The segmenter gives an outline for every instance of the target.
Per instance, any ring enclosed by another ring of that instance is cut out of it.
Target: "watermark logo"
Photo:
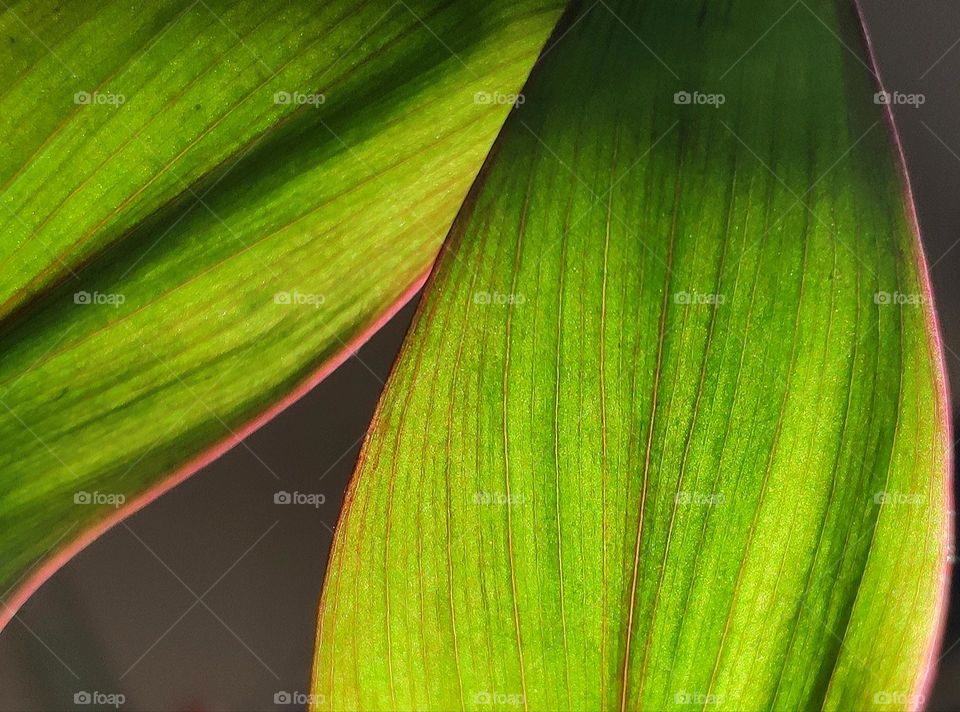
[[[873,496],[873,502],[878,505],[902,505],[919,506],[924,504],[925,500],[925,495],[918,493],[908,493],[898,492],[878,491]]]
[[[480,305],[495,305],[499,306],[508,305],[522,305],[526,300],[523,294],[512,294],[493,292],[480,291],[473,294],[473,303]]]
[[[914,108],[918,108],[925,103],[926,99],[925,95],[921,93],[904,93],[897,91],[891,92],[885,91],[881,91],[874,94],[874,103],[878,105],[896,105],[911,106]]]
[[[107,505],[118,508],[124,504],[126,500],[125,495],[118,493],[104,493],[97,491],[76,491],[73,496],[74,505]]]
[[[73,696],[73,704],[82,706],[93,705],[100,707],[112,707],[116,710],[125,703],[126,699],[125,695],[121,693],[106,693],[98,691],[76,691]]]
[[[274,104],[281,105],[290,105],[299,106],[308,105],[316,108],[325,103],[326,99],[325,95],[321,93],[305,93],[296,91],[292,92],[282,91],[274,92],[273,99]]]
[[[92,292],[82,291],[74,292],[73,299],[74,303],[78,305],[109,305],[117,308],[126,301],[125,295],[118,293],[104,293],[96,291]]]
[[[726,300],[724,294],[707,293],[680,291],[673,294],[673,300],[675,304],[688,305],[720,305],[724,304]]]
[[[879,691],[874,694],[872,700],[874,705],[891,706],[904,709],[921,709],[925,704],[926,700],[925,695],[919,693],[909,694],[899,691]]]
[[[516,107],[525,103],[525,98],[523,94],[519,93],[504,93],[497,91],[491,92],[479,91],[474,94],[473,99],[474,104],[485,105],[508,105]]]
[[[92,92],[81,91],[74,94],[73,100],[76,105],[105,105],[118,107],[125,103],[126,99],[123,94],[119,94],[107,92],[100,92],[96,91]]]
[[[283,505],[306,505],[318,508],[325,503],[326,498],[324,494],[320,493],[302,493],[298,491],[291,492],[283,491],[279,491],[274,494],[273,498],[274,504]]]
[[[512,493],[508,495],[504,493],[494,492],[479,491],[474,494],[473,499],[474,504],[481,506],[518,506],[524,503],[525,499],[522,493]]]
[[[274,304],[284,305],[311,306],[314,308],[318,308],[324,304],[326,300],[325,295],[318,293],[305,293],[295,289],[292,291],[283,291],[275,293],[273,298]]]
[[[711,493],[684,491],[678,491],[675,496],[675,503],[679,505],[690,506],[699,506],[712,507],[724,504],[726,500],[724,493]]]
[[[675,105],[687,106],[710,106],[714,108],[718,108],[724,104],[726,100],[725,95],[721,93],[705,93],[697,91],[690,92],[686,91],[677,91],[672,98]]]
[[[720,705],[723,701],[723,696],[709,693],[682,691],[677,691],[674,696],[674,704],[679,705],[694,705],[698,706],[715,705]]]
[[[524,698],[522,694],[491,691],[480,691],[474,693],[472,698],[474,705],[483,706],[505,706],[518,707],[522,706],[524,702]]]
[[[297,691],[276,691],[273,696],[273,703],[276,705],[296,705],[301,708],[306,708],[323,705],[327,702],[324,694],[310,694]]]
[[[873,300],[876,305],[919,305],[927,303],[925,294],[913,293],[907,294],[896,291],[892,293],[884,291],[879,291],[874,294]]]

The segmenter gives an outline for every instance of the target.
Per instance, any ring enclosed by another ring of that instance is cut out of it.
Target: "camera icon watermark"
[[[684,305],[723,305],[726,301],[725,295],[713,293],[701,293],[696,291],[690,292],[684,291],[680,291],[673,294],[673,300],[675,304]]]
[[[879,505],[897,505],[920,506],[924,504],[926,500],[924,494],[920,493],[908,493],[892,491],[878,491],[873,496],[873,503]]]
[[[73,694],[73,701],[74,705],[82,706],[95,705],[99,708],[108,707],[112,707],[118,710],[126,701],[126,696],[122,693],[108,693],[97,691],[78,691]]]
[[[683,106],[709,106],[714,108],[718,108],[727,102],[724,94],[720,93],[705,93],[697,91],[690,92],[686,91],[678,91],[673,96],[673,104]]]
[[[326,102],[326,96],[321,93],[307,93],[296,91],[292,92],[282,91],[274,92],[273,99],[273,103],[279,105],[292,105],[297,106],[308,105],[317,108]]]
[[[97,491],[76,491],[73,496],[73,502],[77,505],[90,505],[101,506],[106,505],[111,506],[117,509],[125,503],[126,497],[121,493],[104,493]]]
[[[318,309],[326,302],[326,298],[324,294],[316,293],[305,293],[295,289],[292,291],[283,291],[275,293],[273,299],[274,303],[280,305],[309,306]]]
[[[918,305],[925,304],[927,300],[925,295],[921,293],[908,293],[879,291],[874,294],[873,300],[876,305]]]
[[[474,94],[473,103],[481,105],[509,105],[513,107],[517,107],[525,104],[525,96],[521,93],[504,93],[497,91],[491,92],[479,91]]]
[[[478,691],[473,694],[472,698],[473,704],[478,706],[515,707],[521,707],[524,703],[524,695],[516,693],[507,693],[495,691]]]
[[[504,506],[513,507],[523,505],[526,499],[523,493],[511,493],[510,495],[500,492],[495,492],[479,491],[473,494],[473,504],[480,506]]]
[[[511,294],[495,292],[479,291],[474,293],[473,298],[474,304],[503,306],[508,305],[521,305],[525,303],[526,299],[524,295],[520,294]]]
[[[274,492],[273,499],[274,504],[281,505],[304,505],[311,506],[317,509],[325,503],[326,499],[325,495],[321,493],[302,493],[298,491],[291,492],[285,491]]]
[[[118,107],[124,104],[127,98],[122,94],[95,91],[93,92],[80,91],[75,93],[73,97],[74,104],[84,106],[89,106],[104,105]]]
[[[674,696],[674,704],[679,705],[694,705],[702,707],[709,705],[717,705],[722,704],[723,700],[722,696],[710,693],[683,691],[677,691]]]
[[[926,701],[925,695],[918,693],[914,693],[908,694],[901,691],[879,691],[874,694],[872,699],[873,705],[884,706],[892,706],[903,709],[919,709],[923,707]]]
[[[891,92],[885,91],[881,91],[874,94],[873,100],[876,105],[896,105],[911,106],[914,108],[918,108],[924,104],[926,100],[925,94],[919,93],[904,93],[897,91]]]
[[[273,696],[273,701],[274,705],[296,705],[301,708],[308,708],[314,706],[325,704],[326,700],[325,695],[321,694],[309,694],[297,691],[276,691]]]
[[[723,505],[726,501],[725,495],[721,492],[716,493],[710,492],[680,491],[675,494],[674,500],[677,505],[688,506],[713,507]]]
[[[92,292],[82,291],[78,291],[73,294],[73,303],[79,305],[108,305],[116,308],[125,303],[126,299],[125,295],[118,293],[104,293],[97,291]]]

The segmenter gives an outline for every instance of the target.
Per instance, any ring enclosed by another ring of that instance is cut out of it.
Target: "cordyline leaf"
[[[431,263],[510,106],[500,98],[519,89],[562,8],[556,2],[361,3],[159,2],[56,3],[30,0],[11,4],[0,14],[4,75],[0,114],[6,149],[0,157],[0,263],[0,344],[0,531],[0,589],[6,597],[0,623],[6,622],[25,598],[59,564],[106,527],[198,468],[327,373],[413,292]]]
[[[942,363],[912,208],[887,131],[855,10],[848,3],[739,0],[721,3],[602,2],[566,19],[567,32],[538,64],[451,236],[374,421],[338,530],[321,606],[314,676],[315,707],[323,709],[673,709],[898,709],[918,706],[929,678],[947,581],[949,452]]]

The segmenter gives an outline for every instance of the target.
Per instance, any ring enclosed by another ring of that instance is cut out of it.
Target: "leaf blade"
[[[90,539],[65,532],[98,531],[118,518],[111,505],[74,502],[74,494],[103,494],[144,503],[165,476],[175,473],[168,486],[206,460],[197,454],[233,442],[259,422],[257,415],[313,383],[410,295],[430,264],[509,107],[475,101],[474,93],[516,91],[559,11],[553,3],[471,4],[396,3],[388,9],[364,3],[328,3],[322,11],[296,2],[275,18],[266,6],[245,16],[246,4],[164,3],[142,12],[119,2],[98,4],[96,13],[63,41],[86,47],[108,27],[122,34],[122,17],[154,29],[148,40],[131,28],[132,46],[120,43],[119,54],[148,47],[127,69],[126,101],[120,106],[86,104],[74,112],[72,95],[49,107],[54,116],[3,169],[9,229],[16,239],[2,241],[17,269],[8,273],[0,377],[0,437],[4,443],[0,515],[6,536],[0,571],[3,591],[18,587],[0,618],[3,623],[53,568]],[[124,164],[89,158],[116,148],[99,144],[90,122],[108,135],[127,110],[130,124],[160,121],[163,150],[120,131],[116,140],[138,155],[136,166],[166,167],[149,177]],[[193,90],[227,95],[224,112],[178,134],[179,113],[156,117],[152,102]],[[24,72],[44,71],[61,92],[73,79],[46,49],[23,59]],[[74,172],[62,171],[59,141],[70,132],[84,158]],[[246,58],[236,71],[228,59],[208,76],[207,55],[217,43]],[[60,225],[54,215],[64,194],[79,200],[87,189],[98,213],[72,207]],[[234,75],[265,59],[278,68],[273,77]],[[327,90],[324,101],[276,103],[276,91],[315,96]],[[188,66],[153,72],[180,49]],[[22,85],[31,106],[50,93]],[[48,144],[42,135],[61,119],[66,127]],[[230,113],[235,96],[248,96],[247,111]],[[126,206],[112,224],[96,225],[118,205]],[[171,170],[162,153],[190,161]],[[130,78],[164,89],[159,99]],[[20,244],[33,245],[35,260],[16,253]],[[68,256],[59,260],[44,251],[55,244]],[[26,3],[26,9],[48,12],[48,3]],[[70,6],[69,12],[92,12],[93,4]],[[88,48],[81,58],[113,55]],[[56,55],[75,56],[50,39]],[[24,170],[10,167],[36,152]],[[235,32],[227,24],[246,16]]]
[[[666,708],[679,703],[754,710],[767,707],[913,708],[935,638],[948,554],[949,437],[943,374],[922,254],[872,84],[853,12],[842,4],[735,3],[725,10],[671,4],[594,6],[568,21],[569,32],[532,74],[524,106],[508,120],[486,177],[456,225],[374,422],[341,518],[321,606],[313,682],[318,708]]]

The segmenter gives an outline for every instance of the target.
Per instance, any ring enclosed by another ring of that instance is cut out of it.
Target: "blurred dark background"
[[[362,438],[413,312],[411,304],[319,387],[237,447],[156,502],[107,533],[58,572],[30,600],[0,636],[0,710],[101,709],[97,706],[73,706],[75,693],[124,694],[126,710],[269,710],[308,691],[316,611],[334,525]],[[887,88],[926,96],[922,107],[895,107],[913,184],[944,335],[954,403],[960,402],[960,96],[960,2],[956,0],[862,0]],[[955,575],[949,621],[936,685],[927,706],[932,710],[960,710],[960,586]],[[277,491],[325,495],[322,506],[274,504]]]

